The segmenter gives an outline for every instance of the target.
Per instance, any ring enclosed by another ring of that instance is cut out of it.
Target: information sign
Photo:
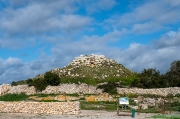
[[[119,104],[127,104],[128,106],[129,102],[129,101],[127,97],[123,97],[119,98]]]

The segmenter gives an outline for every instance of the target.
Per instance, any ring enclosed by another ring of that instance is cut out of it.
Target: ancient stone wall
[[[167,96],[168,94],[177,95],[175,94],[180,94],[180,87],[172,87],[168,88],[161,88],[149,89],[135,88],[119,88],[117,89],[119,94],[139,94],[137,95],[146,94],[152,94],[162,96]]]
[[[80,109],[79,102],[0,102],[0,112],[5,113],[23,113],[40,114],[60,114],[64,115],[67,114],[76,115],[80,113]]]
[[[103,94],[102,89],[97,89],[97,87],[96,86],[92,86],[85,84],[62,84],[59,86],[49,86],[43,91],[39,93],[48,94],[65,94],[63,93],[70,94],[75,94],[73,93],[82,94]],[[150,89],[132,88],[119,88],[117,89],[119,94],[140,94],[138,95],[145,94],[153,94],[163,96],[167,96],[168,94],[177,95],[175,94],[180,94],[180,87],[173,87],[169,88],[162,88]],[[32,87],[29,87],[26,85],[12,86],[8,84],[2,84],[4,85],[0,85],[0,96],[6,94],[10,93],[11,94],[18,94],[23,92],[27,94],[27,95],[34,94],[36,93],[35,89],[32,85]]]
[[[81,65],[93,67],[96,66],[102,66],[103,63],[106,62],[110,64],[113,63],[117,63],[117,62],[111,59],[107,58],[103,55],[99,55],[91,54],[90,56],[86,55],[80,55],[79,57],[75,57],[75,60],[74,60],[67,65],[71,65],[76,66],[78,65],[81,66]]]
[[[7,84],[4,84],[0,85],[0,96],[8,93],[8,92],[11,88],[11,85]]]
[[[62,93],[71,94],[75,94],[73,93],[82,94],[101,94],[102,92],[102,90],[100,89],[96,89],[96,86],[92,86],[85,84],[79,84],[81,85],[75,84],[62,84],[59,86],[49,86],[43,91],[42,92],[42,93],[49,94],[53,93],[56,94],[64,94]]]

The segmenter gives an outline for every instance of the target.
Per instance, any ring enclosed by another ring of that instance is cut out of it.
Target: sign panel
[[[129,101],[127,97],[121,97],[123,98],[119,98],[119,104],[127,104],[128,106],[129,102]]]

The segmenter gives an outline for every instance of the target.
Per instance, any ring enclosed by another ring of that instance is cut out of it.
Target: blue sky
[[[100,54],[104,55],[109,58],[113,59],[135,72],[140,72],[145,68],[155,68],[164,74],[170,67],[170,63],[176,60],[180,60],[180,54],[179,56],[180,46],[180,0],[0,0],[0,79],[0,83],[10,83],[14,81],[22,80],[35,77],[36,75],[44,73],[52,69],[65,66],[77,56],[81,55]]]

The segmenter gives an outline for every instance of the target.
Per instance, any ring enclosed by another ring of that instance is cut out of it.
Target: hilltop
[[[62,68],[58,68],[51,70],[51,72],[56,74],[63,80],[67,80],[64,82],[70,81],[69,83],[73,80],[78,79],[79,81],[82,80],[89,80],[93,81],[91,83],[96,80],[97,81],[98,79],[98,82],[110,81],[117,81],[121,79],[123,80],[128,79],[134,77],[135,73],[125,67],[121,64],[118,64],[115,60],[108,58],[103,55],[96,55],[93,54],[89,55],[80,55],[79,57],[75,57],[75,59],[71,61],[68,65]],[[87,81],[82,81],[85,82]],[[127,81],[128,83],[128,80]]]
[[[97,55],[91,54],[93,55],[80,55],[79,57],[75,57],[75,59],[66,66],[63,68],[57,68],[50,71],[59,75],[59,77],[64,78],[62,77],[74,78],[78,77],[83,78],[97,79],[101,80],[109,78],[116,78],[133,76],[134,74],[134,72],[124,67],[122,64],[118,64],[115,60],[108,58],[107,58],[103,55]]]

